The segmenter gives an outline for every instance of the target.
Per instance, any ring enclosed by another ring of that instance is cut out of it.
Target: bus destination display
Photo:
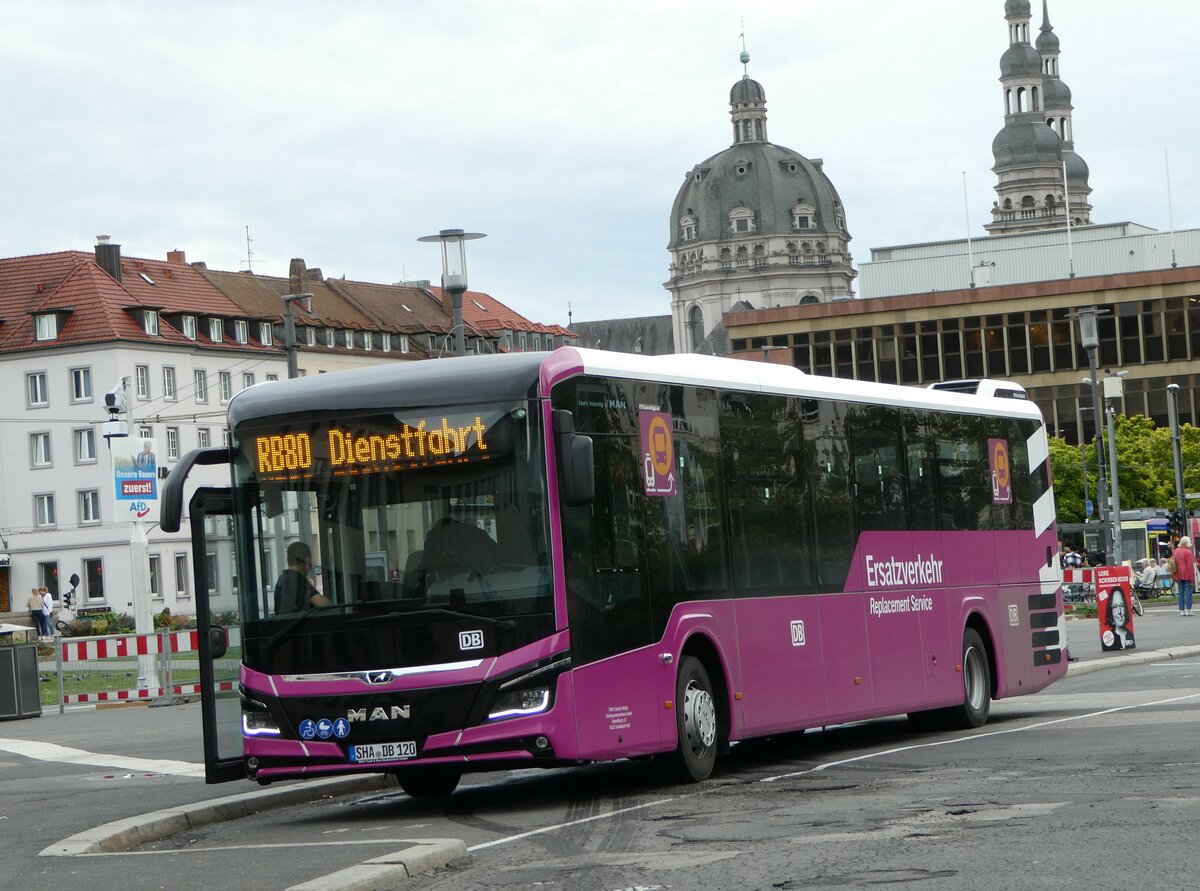
[[[263,433],[252,437],[254,462],[259,480],[300,480],[329,472],[333,477],[478,462],[488,459],[487,427],[478,414],[464,424],[450,418],[421,419],[414,424],[398,422],[389,430],[342,427],[335,423],[324,429]]]

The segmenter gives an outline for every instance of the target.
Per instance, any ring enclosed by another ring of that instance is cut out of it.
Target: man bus
[[[238,570],[242,650],[239,695],[205,691],[206,750],[211,780],[245,775],[260,782],[361,772],[391,772],[413,796],[450,794],[464,772],[657,756],[685,781],[708,778],[718,752],[751,737],[907,712],[920,725],[975,727],[987,720],[991,699],[1033,693],[1065,674],[1067,664],[1046,431],[1035,403],[1026,401],[811,376],[789,367],[690,355],[648,357],[564,348],[557,351],[433,360],[315,376],[246,389],[229,406],[230,447],[189,453],[166,480],[162,525],[178,529],[185,478],[193,464],[231,464],[231,488],[198,490],[189,510],[196,554],[206,554],[205,517],[231,514]],[[296,540],[307,545],[312,596],[277,609],[274,585]],[[206,561],[196,560],[196,591],[209,590]],[[207,651],[201,680],[215,689]]]

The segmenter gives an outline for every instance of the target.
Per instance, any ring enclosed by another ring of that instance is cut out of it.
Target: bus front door
[[[229,518],[233,512],[232,497],[229,489],[199,488],[190,501],[190,521],[193,551],[193,571],[198,633],[198,653],[206,783],[219,783],[246,777],[243,753],[239,683],[240,647],[230,648],[230,633],[238,634],[234,641],[240,644],[240,629],[228,629],[213,624],[207,592],[215,590],[219,580],[210,580],[206,529],[208,517]]]

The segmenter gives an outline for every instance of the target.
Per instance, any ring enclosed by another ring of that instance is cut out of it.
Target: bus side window
[[[857,538],[854,510],[851,498],[849,459],[843,422],[847,409],[846,404],[823,399],[805,411],[806,452],[811,463],[811,480],[813,496],[813,524],[816,542],[816,562],[820,588],[823,592],[844,590]]]

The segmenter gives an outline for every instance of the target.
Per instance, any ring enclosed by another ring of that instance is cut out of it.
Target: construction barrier
[[[57,643],[55,657],[58,700],[61,714],[66,704],[150,700],[168,696],[199,694],[198,663],[198,652],[199,634],[196,630],[168,631],[161,632],[60,639]],[[227,691],[236,689],[239,660],[240,628],[230,628],[229,636],[230,653],[215,662],[214,667],[219,679],[215,683],[216,690]],[[186,679],[173,678],[173,674],[192,675]],[[50,680],[43,675],[42,682]]]

